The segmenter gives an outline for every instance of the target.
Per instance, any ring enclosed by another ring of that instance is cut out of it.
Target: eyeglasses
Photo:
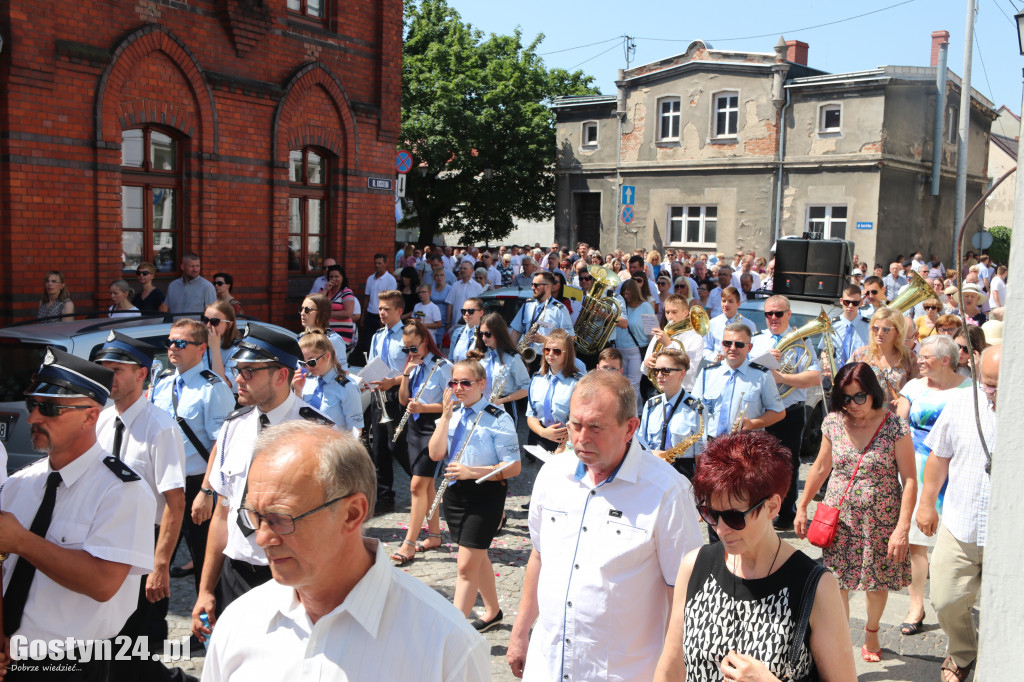
[[[252,381],[253,372],[277,369],[279,366],[272,365],[270,366],[266,366],[251,368],[252,367],[240,368],[236,366],[230,368],[235,377],[241,376],[243,378],[247,381]]]
[[[763,311],[767,319],[772,317],[779,318],[785,317],[784,316],[791,311],[785,310],[787,311]]]
[[[876,334],[887,335],[892,332],[893,332],[894,328],[892,327],[887,327],[871,326],[871,331]]]
[[[722,343],[723,347],[728,348],[732,348],[741,349],[745,348],[748,344],[748,342],[735,341],[729,340],[723,340]]]
[[[150,272],[145,270],[140,270],[136,271],[136,276],[152,276],[153,273]]]
[[[852,402],[858,405],[864,405],[868,397],[868,393],[862,391],[852,395],[844,395],[843,398],[842,403],[844,407]]]
[[[537,283],[535,282],[530,284],[532,288],[537,288],[545,286],[548,286],[548,283],[544,282]]]
[[[542,349],[543,354],[548,355],[546,354],[551,354],[556,357],[561,356],[564,350],[557,348],[548,348],[546,347]]]
[[[460,387],[466,389],[472,386],[478,380],[456,380],[452,379],[454,380],[449,381],[447,385],[449,388],[454,390],[455,388]]]
[[[480,333],[483,338],[492,338],[493,334],[491,331],[488,331],[480,330]]]
[[[941,306],[926,305],[922,307],[925,309],[923,310],[930,311],[937,311],[941,310]]]
[[[948,334],[953,335],[960,327],[952,326],[943,326],[939,328],[939,332],[944,334]]]
[[[182,339],[168,339],[166,346],[169,349],[174,347],[180,350],[185,349],[189,345],[202,345],[201,343]]]
[[[221,286],[226,285],[226,282],[224,281],[213,281],[213,284],[216,286]]]
[[[238,512],[239,518],[243,525],[250,530],[257,531],[262,521],[266,523],[272,531],[280,535],[285,535],[293,533],[295,529],[295,522],[313,514],[355,494],[351,493],[344,496],[336,498],[298,516],[278,513],[271,513],[263,515],[251,509],[239,508]]]
[[[218,326],[221,322],[226,321],[220,318],[210,317],[204,315],[200,315],[200,321],[204,324],[209,324],[214,327]]]
[[[880,294],[880,290],[866,290],[866,293],[871,296],[876,296]]]
[[[313,307],[301,306],[299,309],[300,314],[308,314],[313,311],[317,309]]]
[[[749,514],[763,505],[770,498],[766,497],[745,511],[731,510],[718,511],[713,509],[707,505],[700,505],[696,508],[704,521],[713,527],[717,526],[719,519],[732,529],[739,531],[744,529],[746,525],[746,518]]]
[[[843,306],[855,306],[859,307],[861,301],[857,300],[850,300],[842,299],[841,302]]]
[[[61,410],[72,409],[88,409],[94,406],[88,405],[66,405],[55,403],[42,402],[30,399],[26,399],[26,405],[27,411],[30,416],[34,409],[38,408],[41,415],[45,417],[56,417],[61,414]]]
[[[978,383],[983,392],[988,395],[992,395],[996,394],[998,389],[997,385],[990,385],[982,383]]]
[[[465,316],[467,315],[471,315],[478,312],[482,312],[481,311],[480,309],[461,309],[461,314]]]
[[[652,368],[652,373],[656,375],[663,375],[668,377],[674,372],[680,372],[685,371],[680,368]]]
[[[305,360],[298,360],[298,365],[305,367],[315,368],[319,360],[324,357],[327,353],[325,352],[320,355],[307,361]]]
[[[410,354],[414,353],[418,350],[419,346],[416,345],[412,346],[401,346],[401,352],[405,354]]]
[[[968,353],[968,347],[965,345],[957,344],[958,348],[959,348],[960,352],[967,353]]]

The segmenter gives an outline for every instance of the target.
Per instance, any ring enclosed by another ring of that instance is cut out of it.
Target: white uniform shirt
[[[753,360],[776,347],[777,341],[769,329],[765,329],[754,336],[752,340],[753,344],[752,349],[748,357]],[[805,401],[808,388],[795,388],[783,399],[783,403],[786,408]],[[787,353],[793,354],[797,363],[804,361],[805,350],[801,344],[791,348]],[[809,363],[804,371],[820,371],[816,353],[809,353]],[[791,325],[780,334],[778,340],[780,341],[795,330]],[[776,385],[780,393],[790,387],[783,385]],[[773,380],[770,374],[768,380]]]
[[[529,526],[532,543],[543,559],[538,584],[539,616],[532,633],[523,680],[529,681],[582,680],[651,680],[664,641],[670,608],[669,588],[673,586],[682,556],[703,544],[690,483],[670,466],[643,448],[635,438],[616,473],[595,488],[580,461],[570,454],[555,457],[537,474],[530,505]]]
[[[45,539],[63,548],[84,551],[97,558],[129,565],[129,574],[113,597],[102,604],[85,595],[66,589],[37,569],[30,588],[21,624],[16,633],[30,639],[108,639],[117,634],[138,605],[140,577],[153,570],[154,540],[153,524],[155,501],[148,485],[143,480],[123,481],[103,461],[109,454],[97,444],[61,469],[62,484],[57,488],[55,508]],[[25,528],[29,528],[42,501],[51,468],[47,457],[13,474],[0,493],[0,507],[14,515]],[[13,553],[3,566],[3,583],[5,592],[17,562]]]
[[[121,459],[147,482],[155,498],[156,507],[154,524],[159,525],[166,503],[164,492],[185,488],[185,457],[183,436],[179,426],[170,415],[141,397],[120,416],[124,426],[121,448]],[[112,452],[115,432],[115,419],[118,415],[115,406],[110,406],[102,411],[96,426],[97,439],[104,452]]]
[[[367,549],[374,554],[375,562],[338,607],[313,624],[292,588],[272,580],[240,597],[225,610],[212,634],[203,669],[203,682],[234,680],[317,680],[321,682],[347,682],[351,680],[391,680],[433,682],[475,682],[491,679],[490,645],[449,602],[424,583],[391,566],[378,540],[364,540]]]
[[[723,351],[722,344],[725,327],[730,324],[740,322],[747,326],[750,331],[752,337],[757,334],[756,324],[751,320],[743,317],[738,311],[732,318],[726,318],[724,314],[720,314],[711,319],[709,323],[709,332],[704,339],[704,357],[710,362],[714,362]]]
[[[256,544],[256,534],[244,536],[236,521],[245,491],[248,473],[254,452],[253,447],[260,432],[259,416],[263,413],[258,409],[251,410],[226,420],[217,444],[216,458],[210,469],[209,478],[211,487],[228,502],[229,510],[227,517],[228,536],[224,554],[229,558],[264,566],[268,564],[264,550]],[[301,409],[315,410],[290,391],[283,403],[266,414],[272,427],[287,421],[303,419],[300,413]]]
[[[396,279],[391,273],[386,272],[378,278],[375,273],[371,274],[368,278],[366,282],[365,292],[368,297],[367,314],[379,315],[379,305],[378,294],[385,291],[398,289]]]
[[[451,321],[454,326],[462,319],[462,315],[461,311],[466,300],[480,295],[483,291],[483,287],[472,278],[469,282],[465,282],[460,280],[452,284],[445,302],[451,306]]]

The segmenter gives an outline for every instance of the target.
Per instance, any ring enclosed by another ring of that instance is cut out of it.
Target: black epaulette
[[[222,383],[221,378],[216,374],[210,370],[202,370],[200,374],[210,383],[213,384]]]
[[[494,417],[499,417],[502,415],[508,415],[502,408],[492,404],[488,404],[484,410]]]
[[[564,307],[564,304],[560,301],[556,299],[553,298],[550,300],[550,304],[555,307],[561,306]]]
[[[583,378],[584,374],[578,371],[577,371],[573,374],[572,378],[578,380],[582,378]]]
[[[226,417],[225,421],[231,420],[249,413],[253,410],[255,406],[249,405],[237,409],[232,412]]]
[[[113,456],[108,456],[103,459],[104,464],[109,469],[121,480],[125,482],[140,480],[140,476],[126,464],[122,461]]]
[[[302,419],[326,426],[333,426],[335,423],[313,408],[308,406],[300,407],[299,414]]]
[[[659,394],[650,398],[648,402],[652,407],[658,405],[664,398],[663,394]]]
[[[704,367],[702,371],[706,371],[710,369],[714,369],[719,367],[722,365],[722,361],[706,365]]]
[[[164,371],[158,375],[157,380],[161,380],[174,374],[176,370],[176,368],[172,366]]]
[[[696,398],[689,394],[683,401],[685,405],[693,409],[695,409],[699,402]]]
[[[754,369],[764,372],[768,372],[768,368],[758,363],[749,363],[749,366]]]
[[[349,378],[345,375],[339,373],[336,378],[335,381],[342,386],[346,386],[350,382]]]

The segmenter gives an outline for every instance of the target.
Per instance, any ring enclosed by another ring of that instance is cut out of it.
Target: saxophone
[[[537,316],[537,320],[527,331],[522,337],[516,349],[522,356],[527,365],[531,363],[537,358],[537,352],[531,348],[528,339],[538,331],[542,320],[544,311],[552,299],[549,297],[545,302]]]
[[[668,450],[662,452],[659,457],[671,465],[679,456],[684,454],[687,450],[702,438],[704,429],[703,408],[703,403],[698,402],[699,425],[697,431],[683,440],[679,444]]]

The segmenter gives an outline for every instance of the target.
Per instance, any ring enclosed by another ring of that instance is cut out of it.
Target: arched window
[[[159,272],[172,272],[176,266],[181,243],[182,215],[181,205],[182,189],[182,140],[169,130],[147,126],[141,128],[125,130],[122,134],[122,256],[124,271],[134,271],[142,261],[155,263]]]
[[[322,151],[311,146],[290,152],[289,175],[289,234],[288,238],[289,254],[289,271],[297,273],[321,272],[322,267],[324,243],[326,236],[329,179],[328,156]]]

